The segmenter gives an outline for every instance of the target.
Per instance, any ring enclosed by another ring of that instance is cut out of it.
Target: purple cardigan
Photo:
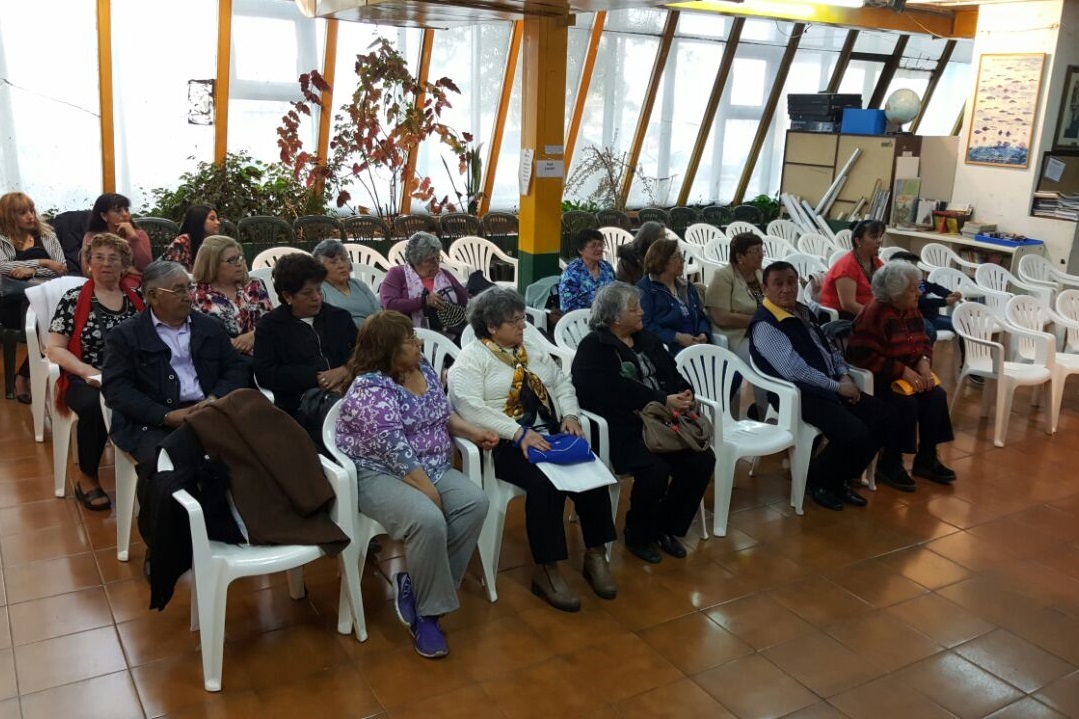
[[[408,297],[405,268],[402,264],[390,269],[384,278],[379,291],[381,305],[383,309],[397,311],[408,316],[423,309],[425,300],[421,297],[413,298]],[[456,303],[464,307],[468,301],[468,293],[452,273],[444,269],[440,270],[446,277],[456,294]]]

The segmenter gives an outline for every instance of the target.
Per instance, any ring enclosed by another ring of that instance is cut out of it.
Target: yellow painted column
[[[524,19],[522,98],[522,156],[526,150],[534,150],[534,167],[527,191],[521,194],[519,220],[519,284],[522,289],[537,279],[559,274],[558,255],[561,239],[561,204],[564,181],[563,175],[540,177],[536,174],[553,174],[541,170],[544,161],[559,162],[564,175],[565,100],[568,29],[567,17],[529,18]]]

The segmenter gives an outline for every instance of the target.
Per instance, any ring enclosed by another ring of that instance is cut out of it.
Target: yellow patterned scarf
[[[539,377],[527,369],[528,357],[527,352],[523,344],[513,351],[508,351],[489,339],[482,339],[484,344],[496,358],[514,370],[504,409],[504,413],[516,420],[520,420],[528,408],[523,395],[525,384],[541,406],[534,409],[541,416],[546,414],[553,418],[554,414],[552,403],[546,388]]]

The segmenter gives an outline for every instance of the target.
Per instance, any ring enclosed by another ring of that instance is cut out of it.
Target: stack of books
[[[1035,216],[1052,218],[1073,221],[1079,221],[1079,194],[1069,194],[1050,191],[1036,191],[1034,195],[1034,202],[1031,213]]]
[[[977,235],[981,234],[985,235],[996,231],[998,226],[994,223],[988,223],[971,221],[967,221],[960,230],[961,234],[968,237],[973,238]]]

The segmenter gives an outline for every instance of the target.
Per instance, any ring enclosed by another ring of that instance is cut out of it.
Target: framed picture
[[[1063,94],[1054,136],[1053,151],[1068,150],[1079,150],[1079,66],[1072,65],[1067,68]]]
[[[1030,165],[1030,147],[1037,110],[1045,53],[1030,53],[1026,54],[985,54],[980,60],[965,159],[966,163],[1023,169]]]

